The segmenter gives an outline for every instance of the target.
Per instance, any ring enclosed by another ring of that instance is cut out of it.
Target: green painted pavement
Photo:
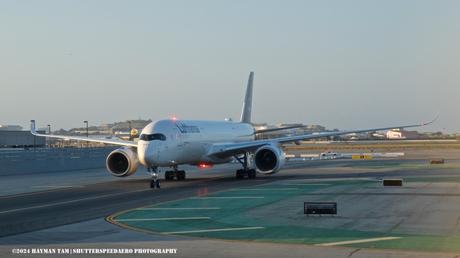
[[[147,210],[137,209],[124,212],[115,216],[112,220],[123,219],[166,218],[187,217],[207,217],[211,219],[181,220],[144,221],[125,221],[117,223],[144,230],[163,233],[187,231],[196,231],[253,227],[263,227],[263,229],[254,229],[229,231],[201,232],[182,234],[188,236],[237,240],[285,243],[316,244],[384,237],[401,237],[400,239],[347,245],[345,246],[437,251],[460,251],[460,236],[456,235],[446,236],[436,236],[401,234],[351,230],[338,228],[328,228],[318,227],[314,224],[285,225],[273,223],[273,218],[266,220],[251,216],[251,212],[258,210],[273,204],[285,202],[297,197],[320,190],[334,192],[338,186],[342,192],[365,188],[382,186],[379,181],[359,180],[343,180],[331,181],[327,180],[320,184],[312,181],[310,186],[305,182],[294,182],[299,185],[289,185],[290,182],[281,182],[262,186],[233,189],[204,196],[217,198],[189,198],[143,208],[175,208],[163,210]],[[404,181],[417,182],[425,182],[433,179],[437,182],[460,182],[460,177],[450,178],[445,177],[439,178],[423,177],[425,178],[409,178]],[[332,200],[340,195],[327,195],[318,197],[326,200]],[[303,203],[299,203],[298,217],[303,218]],[[220,209],[197,209],[212,207]],[[283,214],[283,209],[278,212]],[[252,197],[247,199],[240,197]]]

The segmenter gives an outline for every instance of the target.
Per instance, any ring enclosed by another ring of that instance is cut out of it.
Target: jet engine
[[[119,177],[123,177],[131,175],[135,173],[139,165],[139,161],[138,158],[137,153],[130,148],[123,147],[115,150],[111,152],[108,156],[106,160],[106,167],[109,172],[113,175]]]
[[[272,145],[268,145],[259,148],[254,155],[254,161],[257,172],[264,174],[273,174],[279,171],[279,170],[284,164],[285,158],[284,153],[281,149],[276,146]]]

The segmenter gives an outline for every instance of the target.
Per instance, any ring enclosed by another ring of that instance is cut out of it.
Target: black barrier
[[[445,162],[445,160],[441,158],[442,159],[434,159],[430,160],[430,164],[444,164]]]
[[[335,202],[304,202],[304,214],[310,215],[313,214],[320,215],[324,214],[331,215],[336,215],[337,213],[337,203]]]
[[[403,180],[401,179],[384,179],[383,182],[383,186],[402,186],[403,184]]]

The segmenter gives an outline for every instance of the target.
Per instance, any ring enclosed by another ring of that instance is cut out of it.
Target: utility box
[[[304,202],[304,214],[311,215],[336,215],[337,213],[337,203],[335,202]]]
[[[352,160],[372,160],[373,158],[373,156],[368,154],[359,154],[357,155],[352,155]]]
[[[383,186],[396,186],[400,187],[403,186],[403,180],[401,179],[383,179]]]

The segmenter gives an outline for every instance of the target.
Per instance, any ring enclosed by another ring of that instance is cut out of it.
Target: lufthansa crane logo
[[[176,122],[176,125],[180,132],[184,134],[187,133],[200,133],[200,131],[198,127],[197,126],[187,125],[181,122]]]

